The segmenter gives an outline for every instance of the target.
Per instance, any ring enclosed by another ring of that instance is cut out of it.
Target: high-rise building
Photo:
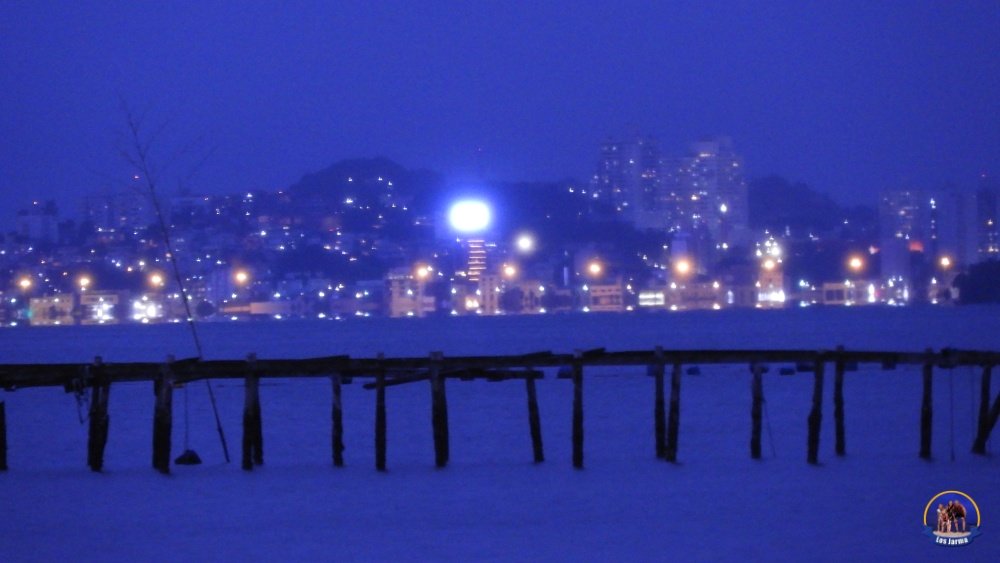
[[[912,254],[925,252],[930,233],[929,204],[931,198],[922,192],[914,189],[885,190],[881,195],[879,205],[879,249],[881,274],[884,279],[912,282],[914,276]]]
[[[664,188],[661,192],[661,200],[674,200],[676,207],[677,227],[684,230],[706,228],[718,249],[724,249],[737,245],[744,245],[749,241],[747,185],[743,173],[743,158],[734,152],[732,140],[726,136],[694,143],[690,155],[670,161],[666,168]]]
[[[664,228],[666,223],[662,219],[660,200],[661,190],[661,154],[656,140],[650,137],[637,136],[625,141],[609,140],[602,144],[597,169],[589,184],[594,197],[610,202],[625,219],[635,222],[638,228]]]
[[[465,241],[467,250],[467,258],[466,271],[467,279],[474,282],[478,282],[485,272],[487,265],[487,259],[486,240],[479,238],[470,238]]]
[[[84,215],[88,221],[92,222],[95,228],[105,230],[134,229],[148,227],[153,221],[152,207],[147,195],[137,190],[114,190],[106,189],[96,194],[90,194],[84,197],[83,204]]]
[[[927,203],[930,208],[930,245],[928,249],[931,257],[937,261],[947,257],[948,263],[960,266],[966,266],[978,261],[976,239],[976,198],[974,193],[948,186],[932,194]]]
[[[1000,180],[984,173],[980,178],[980,182],[976,194],[976,242],[979,261],[1000,258]]]
[[[734,152],[731,138],[720,137],[694,143],[688,156],[677,158],[664,157],[654,138],[637,136],[627,141],[609,140],[601,145],[599,163],[589,186],[595,196],[613,204],[622,217],[633,222],[637,228],[667,231],[689,231],[706,229],[717,246],[722,249],[748,243],[748,205],[742,158]]]

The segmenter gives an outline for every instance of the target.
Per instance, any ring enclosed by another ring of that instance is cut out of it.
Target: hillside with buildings
[[[654,139],[643,137],[601,143],[594,172],[587,182],[453,183],[433,171],[409,169],[386,158],[345,160],[306,176],[286,189],[223,195],[172,194],[165,199],[166,217],[193,315],[207,320],[306,317],[534,314],[576,311],[612,312],[832,305],[952,303],[961,296],[953,281],[963,270],[998,256],[998,186],[985,176],[977,189],[888,189],[881,194],[878,209],[845,207],[805,186],[775,176],[746,181],[743,160],[731,139],[723,137],[696,142],[681,156],[664,154]],[[147,195],[137,185],[85,194],[78,213],[61,213],[54,202],[37,201],[17,215],[15,228],[0,241],[0,319],[4,325],[88,324],[171,321],[185,317],[182,294],[167,261],[167,252]]]

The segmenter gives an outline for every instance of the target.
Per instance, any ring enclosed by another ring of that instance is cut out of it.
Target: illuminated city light
[[[675,264],[675,271],[680,275],[686,275],[690,273],[692,268],[691,262],[686,259],[680,259]]]
[[[521,234],[516,240],[516,246],[518,250],[523,253],[527,253],[532,252],[535,248],[535,239],[531,235],[525,234]]]
[[[453,204],[449,211],[448,218],[449,222],[453,229],[461,233],[478,233],[487,229],[491,223],[492,217],[491,210],[487,204],[478,200],[463,200]]]
[[[603,271],[603,267],[601,263],[595,260],[589,263],[587,267],[588,273],[593,276],[599,276]]]

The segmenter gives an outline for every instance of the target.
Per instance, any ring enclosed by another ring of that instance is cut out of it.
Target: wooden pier
[[[919,457],[932,458],[933,370],[968,366],[982,368],[977,433],[970,451],[985,455],[987,441],[1000,416],[1000,394],[991,397],[991,369],[1000,362],[1000,352],[949,350],[914,352],[849,351],[841,347],[831,350],[668,350],[658,346],[653,350],[611,352],[599,349],[560,354],[549,352],[495,356],[448,356],[436,351],[425,357],[361,358],[338,356],[304,359],[258,359],[252,354],[244,360],[202,360],[166,358],[164,362],[105,363],[99,357],[87,364],[0,364],[0,387],[7,391],[34,387],[59,386],[68,392],[88,390],[91,394],[87,462],[92,471],[101,471],[109,427],[108,398],[113,383],[152,382],[155,397],[152,420],[153,467],[164,474],[170,472],[173,390],[175,386],[206,379],[243,379],[245,384],[242,448],[242,469],[249,470],[264,463],[259,381],[263,378],[324,377],[332,381],[332,459],[334,467],[344,466],[342,385],[361,377],[370,380],[362,386],[375,391],[375,466],[380,472],[387,469],[386,391],[389,387],[425,381],[429,383],[435,466],[445,467],[450,459],[446,382],[477,380],[499,381],[524,380],[526,387],[528,420],[534,463],[545,460],[535,380],[544,377],[544,369],[556,369],[559,377],[572,380],[572,466],[584,468],[584,368],[605,366],[645,366],[653,380],[653,426],[655,456],[670,462],[678,460],[682,372],[685,366],[729,364],[746,365],[751,376],[750,456],[760,459],[763,396],[762,381],[771,364],[783,366],[780,373],[813,372],[812,406],[806,422],[807,463],[818,464],[824,381],[827,364],[834,365],[833,406],[836,456],[846,456],[844,387],[846,371],[856,370],[859,364],[873,364],[889,370],[901,365],[921,366],[922,386]],[[0,472],[7,469],[6,410],[0,400]],[[671,366],[668,400],[665,385],[666,366]]]

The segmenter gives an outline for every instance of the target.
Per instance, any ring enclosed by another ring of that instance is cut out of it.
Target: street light
[[[26,291],[30,289],[33,285],[31,279],[26,276],[19,279],[18,284],[22,291]]]
[[[691,262],[687,259],[680,259],[674,264],[674,268],[676,273],[681,276],[685,276],[689,274],[692,270],[692,266]]]
[[[85,275],[78,278],[78,284],[81,291],[86,291],[90,286],[92,282],[91,278]]]
[[[603,271],[603,266],[597,259],[590,261],[587,268],[588,273],[592,276],[599,276]]]
[[[151,286],[156,287],[162,287],[165,282],[163,275],[159,273],[154,273],[149,276],[149,282]]]
[[[857,256],[851,256],[848,261],[848,266],[851,271],[858,273],[864,268],[864,261],[861,257]]]
[[[503,274],[505,278],[510,279],[514,278],[517,274],[517,268],[514,266],[506,263],[503,267]]]
[[[241,285],[245,285],[249,282],[250,278],[249,273],[245,270],[240,270],[234,273],[234,278],[237,284]]]
[[[427,279],[430,275],[433,270],[431,266],[422,265],[417,267],[415,272],[418,279],[422,281]]]
[[[942,256],[939,260],[939,264],[941,268],[945,270],[949,269],[952,265],[952,260],[947,256]]]
[[[534,251],[536,242],[533,236],[529,234],[520,234],[515,243],[518,251],[526,254]]]
[[[763,269],[767,271],[772,271],[776,268],[777,264],[773,259],[767,258],[769,259],[764,260],[762,264]]]

